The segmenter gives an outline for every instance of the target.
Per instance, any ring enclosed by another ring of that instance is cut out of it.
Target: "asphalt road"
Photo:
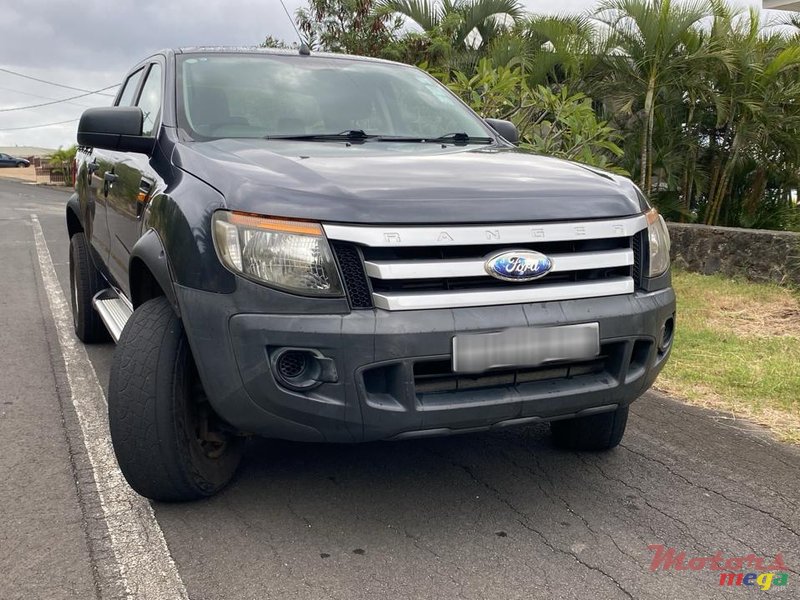
[[[635,404],[622,447],[605,454],[562,452],[550,448],[547,426],[439,439],[346,446],[307,445],[263,440],[251,440],[240,474],[226,492],[206,501],[181,505],[153,504],[153,513],[188,597],[194,600],[338,598],[525,599],[699,598],[738,597],[758,590],[719,586],[719,573],[710,570],[650,571],[654,543],[686,552],[686,558],[721,553],[726,557],[783,555],[789,584],[767,592],[785,598],[800,596],[800,451],[773,441],[762,430],[714,412],[688,407],[652,391]],[[0,599],[143,598],[143,592],[123,585],[116,545],[118,522],[102,503],[104,474],[91,466],[87,452],[96,442],[81,428],[70,391],[70,372],[94,373],[105,388],[113,345],[89,346],[86,365],[65,359],[57,338],[57,319],[48,301],[32,215],[37,215],[61,288],[68,291],[67,240],[63,216],[66,192],[0,181]],[[146,559],[156,541],[142,544],[137,550]]]

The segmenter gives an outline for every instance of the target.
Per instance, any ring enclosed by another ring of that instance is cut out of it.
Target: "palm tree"
[[[446,34],[454,48],[487,46],[493,39],[524,14],[524,8],[518,0],[423,0],[379,0],[376,4],[377,11],[390,14],[398,14],[414,22],[429,36]]]
[[[594,19],[609,29],[611,40],[611,48],[604,58],[609,75],[604,84],[605,92],[611,94],[619,106],[630,113],[635,107],[642,111],[640,139],[640,187],[648,194],[651,190],[653,163],[653,135],[656,113],[664,89],[680,87],[680,75],[712,57],[714,52],[706,45],[696,43],[699,34],[698,23],[711,15],[709,3],[699,2],[678,2],[671,0],[602,0]]]
[[[796,172],[800,151],[797,140],[800,136],[800,108],[797,101],[800,96],[800,47],[795,40],[763,26],[758,11],[751,9],[745,16],[732,13],[720,14],[715,20],[711,33],[731,51],[733,68],[719,77],[715,83],[717,95],[717,123],[709,142],[713,147],[711,176],[704,222],[711,224],[719,223],[725,200],[730,198],[738,168],[746,162],[753,167],[743,174],[747,181],[739,208],[745,220],[753,220],[765,192],[769,173],[787,168]]]
[[[65,184],[69,185],[72,183],[75,165],[75,159],[78,147],[75,145],[65,149],[62,147],[52,153],[47,158],[52,172],[59,172],[63,175]]]
[[[487,57],[497,66],[520,67],[526,75],[528,83],[532,88],[538,85],[560,86],[565,83],[570,90],[585,91],[589,89],[588,78],[604,53],[604,40],[593,21],[587,17],[576,15],[528,15],[516,21],[513,27],[493,38],[486,53]]]

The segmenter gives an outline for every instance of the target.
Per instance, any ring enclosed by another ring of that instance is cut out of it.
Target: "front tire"
[[[203,392],[181,321],[164,297],[156,297],[136,309],[123,330],[113,359],[108,393],[109,421],[112,443],[123,475],[134,490],[141,495],[157,501],[189,501],[213,495],[223,488],[233,477],[241,458],[243,439],[228,432],[213,412]]]
[[[556,446],[566,449],[596,451],[608,450],[617,446],[621,441],[625,431],[629,410],[627,405],[612,411],[583,417],[554,421],[550,423],[552,437]]]
[[[89,245],[83,232],[78,232],[70,238],[70,252],[69,256],[71,303],[74,330],[78,338],[85,343],[95,343],[109,341],[110,337],[106,328],[92,304],[93,297],[104,288],[102,276],[92,262],[89,251]]]

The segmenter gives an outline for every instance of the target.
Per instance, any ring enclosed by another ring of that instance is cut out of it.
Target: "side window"
[[[161,66],[157,63],[153,63],[150,69],[142,89],[141,95],[137,104],[142,110],[143,114],[143,136],[152,136],[159,121],[160,115],[162,93],[161,72]]]
[[[130,106],[133,104],[134,98],[138,85],[139,81],[144,70],[144,67],[135,72],[127,79],[118,103],[115,105],[120,106]]]

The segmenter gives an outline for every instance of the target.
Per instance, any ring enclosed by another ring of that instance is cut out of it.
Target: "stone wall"
[[[671,252],[673,264],[686,270],[706,274],[720,273],[731,276],[743,276],[755,281],[800,285],[800,233],[719,227],[691,224],[668,223],[672,244]]]

